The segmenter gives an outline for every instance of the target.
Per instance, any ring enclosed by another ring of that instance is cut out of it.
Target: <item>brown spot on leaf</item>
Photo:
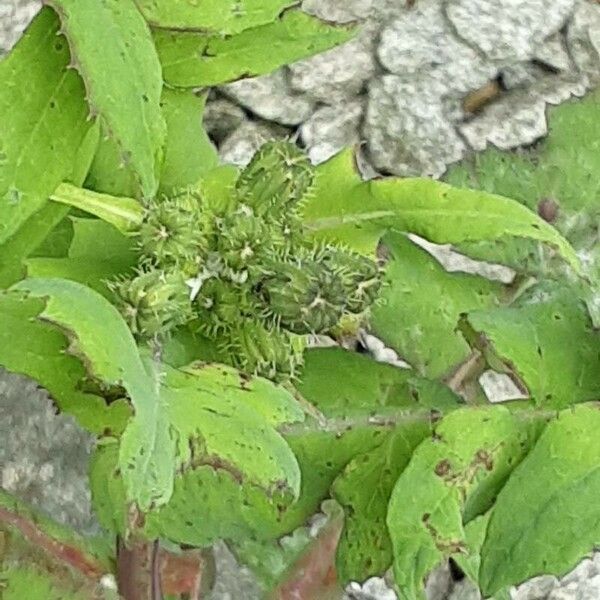
[[[553,198],[547,197],[540,200],[537,206],[538,215],[548,223],[554,223],[558,217],[559,213],[559,205],[557,201]]]
[[[446,459],[445,459],[441,461],[436,465],[434,470],[436,475],[440,477],[444,477],[447,476],[450,471],[451,467],[450,462]]]

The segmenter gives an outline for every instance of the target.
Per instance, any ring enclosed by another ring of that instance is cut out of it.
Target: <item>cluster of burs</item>
[[[346,315],[362,315],[374,301],[380,285],[379,267],[373,260],[335,245],[310,240],[304,235],[301,217],[302,204],[312,185],[314,173],[312,166],[302,151],[289,142],[269,142],[261,148],[240,175],[226,200],[206,197],[202,190],[187,190],[168,198],[157,199],[147,203],[143,223],[139,232],[141,262],[135,276],[112,283],[119,307],[133,333],[140,339],[164,338],[184,326],[216,343],[220,359],[248,373],[275,379],[294,378],[300,368],[307,335],[327,333]]]

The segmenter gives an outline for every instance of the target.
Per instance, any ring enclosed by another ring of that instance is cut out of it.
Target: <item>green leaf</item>
[[[73,237],[67,257],[35,257],[25,261],[28,276],[32,277],[69,279],[83,284],[100,293],[111,301],[114,295],[106,283],[129,273],[137,266],[139,255],[133,238],[122,235],[115,227],[99,219],[73,218]]]
[[[184,30],[195,30],[224,36],[234,34],[253,27],[270,23],[276,19],[284,9],[297,3],[293,0],[204,0],[200,3],[192,2],[188,0],[134,0],[144,17],[152,26],[169,29]]]
[[[533,209],[542,201],[551,201],[558,208],[554,225],[572,244],[581,255],[584,273],[589,281],[580,293],[585,297],[595,326],[600,325],[600,304],[596,301],[600,293],[600,256],[597,252],[600,184],[596,175],[600,166],[600,153],[597,148],[600,137],[600,93],[597,89],[582,99],[574,99],[548,110],[548,136],[532,148],[518,152],[505,152],[492,148],[450,168],[445,178],[452,184],[480,189],[512,197]],[[535,270],[553,274],[556,270],[546,255],[532,244],[527,248],[518,248],[507,239],[499,250],[496,244],[470,244],[461,250],[489,261],[491,257],[518,270]]]
[[[109,302],[96,292],[76,282],[60,279],[40,279],[26,279],[12,288],[28,292],[30,296],[44,298],[46,305],[39,317],[55,324],[68,333],[72,341],[72,350],[85,359],[88,372],[107,384],[121,386],[126,390],[135,410],[135,415],[127,427],[121,440],[119,464],[123,472],[128,500],[138,503],[142,511],[152,505],[166,502],[172,493],[174,471],[175,441],[171,436],[164,404],[158,392],[157,374],[146,371],[132,335],[119,313]]]
[[[346,467],[343,472],[334,482],[332,488],[332,494],[345,510],[346,516],[344,529],[339,543],[336,563],[339,576],[342,582],[363,581],[372,576],[379,576],[389,568],[392,562],[392,545],[386,525],[386,519],[389,500],[396,481],[410,460],[412,453],[419,443],[431,433],[431,426],[428,420],[401,425],[391,432],[382,444],[369,452],[356,456]]]
[[[401,598],[408,600],[425,598],[423,587],[424,577],[446,557],[456,554],[468,555],[469,551],[463,524],[487,511],[511,471],[524,456],[534,440],[537,426],[534,422],[518,418],[502,407],[480,408],[471,407],[452,412],[439,423],[432,438],[422,442],[413,455],[408,465],[397,481],[390,500],[387,522],[393,546],[395,583]]]
[[[376,361],[367,356],[337,348],[311,349],[305,352],[305,364],[298,390],[312,404],[328,417],[359,415],[369,411],[378,411],[388,407],[407,408],[427,408],[441,410],[449,410],[457,406],[460,400],[450,389],[440,383],[419,377],[411,369],[402,369]]]
[[[23,261],[29,256],[36,254],[46,257],[60,257],[65,255],[69,240],[68,222],[64,219],[70,209],[51,203],[44,203],[42,207],[22,224],[18,231],[4,243],[0,245],[0,288],[8,287],[26,275],[26,271]],[[68,179],[76,184],[80,184],[85,178],[98,143],[99,129],[97,123],[89,129],[78,151],[72,175]]]
[[[465,539],[469,552],[463,555],[459,554],[452,558],[465,574],[473,583],[478,584],[481,559],[481,551],[485,538],[488,525],[493,509],[473,519],[465,525]]]
[[[497,195],[455,188],[435,180],[415,178],[383,178],[363,182],[355,167],[353,150],[345,150],[318,167],[315,189],[304,209],[304,220],[307,228],[314,236],[339,240],[364,253],[373,253],[377,243],[384,233],[391,230],[413,233],[437,243],[453,243],[494,239],[506,235],[537,240],[552,245],[576,271],[580,271],[579,261],[572,247],[554,228],[517,202]]]
[[[203,127],[203,115],[207,94],[198,95],[192,90],[174,90],[164,87],[161,104],[167,127],[167,140],[164,163],[160,180],[159,192],[170,195],[176,190],[197,183],[203,174],[217,166],[219,162],[218,154]]]
[[[99,4],[94,0],[47,0],[47,4],[56,10],[61,21],[61,29],[67,37],[71,50],[72,62],[83,78],[92,115],[99,117],[104,133],[110,136],[118,148],[120,161],[131,168],[142,196],[151,197],[156,193],[165,135],[165,125],[160,110],[160,99],[162,88],[161,69],[148,27],[133,2],[123,2],[119,0],[108,0]],[[99,43],[101,38],[92,32],[102,32],[102,39],[110,38],[110,44]]]
[[[22,600],[26,598],[30,600],[86,600],[84,593],[76,591],[62,579],[48,572],[44,572],[31,566],[13,566],[0,571],[0,585],[3,600]]]
[[[272,22],[228,36],[186,31],[178,32],[162,30],[154,30],[154,39],[163,69],[164,80],[170,85],[181,87],[193,87],[212,86],[245,77],[252,77],[270,72],[284,65],[326,50],[351,39],[354,32],[352,27],[328,24],[299,10],[291,10],[285,12],[280,18]]]
[[[600,426],[600,412],[597,405],[582,405],[562,412],[557,419],[548,425],[534,448],[514,472],[498,496],[488,527],[482,554],[480,585],[485,595],[490,595],[504,586],[517,584],[535,575],[542,574],[563,575],[572,569],[586,553],[592,551],[600,538],[600,506],[597,500],[600,492],[600,438],[597,433]]]
[[[81,79],[76,72],[68,68],[70,57],[65,37],[57,35],[59,23],[52,10],[44,8],[36,17],[10,54],[0,61],[0,244],[5,242],[37,212],[44,207],[49,195],[61,181],[72,175],[78,156],[78,150],[91,126],[84,97],[85,93]],[[36,232],[44,221],[38,221],[30,227]]]
[[[461,320],[461,329],[471,344],[482,351],[491,367],[502,372],[515,374],[523,388],[527,389],[537,405],[549,408],[563,408],[572,404],[600,398],[600,335],[593,328],[584,304],[573,295],[571,289],[564,289],[546,299],[523,298],[518,306],[470,312]]]
[[[329,496],[331,485],[347,464],[357,456],[366,453],[382,444],[396,427],[406,424],[424,423],[430,424],[434,417],[435,412],[428,409],[406,409],[390,407],[379,411],[367,408],[359,414],[355,413],[348,417],[338,416],[327,419],[308,419],[305,423],[287,426],[282,431],[286,440],[292,449],[299,463],[301,472],[301,491],[299,500],[281,515],[279,524],[275,530],[279,535],[283,535],[302,525],[319,507],[322,501]]]
[[[141,223],[143,212],[142,204],[132,198],[124,197],[117,197],[81,188],[64,182],[51,194],[51,199],[55,202],[75,207],[100,218],[109,223],[125,234],[135,232]]]
[[[279,425],[302,420],[305,416],[290,393],[268,381],[256,378],[244,378],[232,368],[221,365],[194,365],[178,370],[161,365],[161,398],[164,403],[172,433],[177,440],[176,473],[173,495],[164,506],[150,509],[145,516],[145,533],[150,538],[161,536],[176,542],[202,546],[224,537],[241,537],[266,531],[265,518],[271,518],[299,493],[300,474],[294,455],[275,427]],[[123,490],[115,471],[117,452],[115,444],[101,449],[92,469],[92,482],[97,509],[106,526],[118,531],[123,531],[125,516],[120,509]]]
[[[419,373],[432,377],[443,377],[469,356],[470,348],[456,329],[461,313],[472,310],[496,307],[507,294],[503,285],[478,276],[464,273],[449,273],[429,253],[412,242],[404,234],[387,234],[383,241],[391,256],[386,268],[380,300],[372,309],[370,322],[373,333],[391,347]]]
[[[107,405],[104,399],[95,394],[84,391],[83,385],[87,377],[86,369],[78,359],[68,353],[69,341],[65,335],[49,324],[39,319],[44,309],[44,300],[33,298],[25,298],[21,293],[5,292],[0,294],[0,364],[10,371],[27,375],[36,381],[48,391],[60,410],[73,415],[83,427],[99,435],[107,431],[117,433],[122,431],[130,414],[129,405],[122,400]]]
[[[131,164],[123,161],[119,146],[105,126],[102,126],[101,138],[88,173],[84,183],[84,187],[97,192],[120,197],[126,197],[141,198],[142,193],[134,171]]]

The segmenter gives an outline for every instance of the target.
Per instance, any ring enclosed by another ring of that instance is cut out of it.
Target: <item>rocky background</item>
[[[599,0],[303,0],[304,9],[323,18],[342,23],[359,20],[362,31],[351,43],[282,69],[270,75],[226,85],[212,91],[204,122],[224,161],[244,165],[262,142],[273,137],[289,137],[306,147],[314,163],[322,162],[346,145],[361,143],[366,175],[383,174],[441,176],[449,164],[491,143],[503,149],[531,144],[546,133],[545,107],[581,95],[600,82],[600,4]],[[56,415],[49,397],[32,382],[0,370],[0,485],[60,520],[88,533],[99,527],[91,514],[86,472],[93,441],[70,417]],[[541,576],[511,591],[513,600],[600,600],[600,554],[586,559],[562,580]],[[240,568],[224,547],[217,548],[219,574],[213,596],[215,600],[258,600],[259,590],[249,571]],[[0,54],[9,50],[39,7],[38,0],[2,0],[0,7]],[[467,581],[455,581],[447,566],[433,574],[427,587],[430,600],[479,600],[479,595]],[[395,600],[395,595],[380,578],[362,584],[354,583],[347,588],[347,600]],[[488,374],[486,389],[498,400],[505,393],[504,382]],[[378,359],[387,360],[390,354],[376,339],[365,339],[365,345]]]

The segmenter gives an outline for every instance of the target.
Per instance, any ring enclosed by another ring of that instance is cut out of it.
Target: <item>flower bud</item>
[[[143,256],[155,265],[167,268],[174,265],[183,266],[197,265],[200,255],[206,248],[207,243],[200,217],[201,213],[197,197],[192,194],[183,194],[170,199],[154,199],[147,205],[140,231],[140,245]]]
[[[365,256],[333,246],[328,246],[319,253],[319,259],[339,276],[343,284],[345,295],[345,310],[351,313],[356,314],[363,312],[376,300],[381,284],[380,270],[376,262]]]
[[[284,263],[276,264],[273,271],[256,286],[256,292],[275,319],[283,327],[294,333],[301,334],[324,332],[336,324],[343,313],[344,303],[344,291],[339,277],[324,265],[309,261],[300,261],[296,263]]]
[[[274,327],[270,328],[257,321],[248,320],[241,323],[231,334],[231,340],[227,348],[234,366],[250,374],[254,374],[268,378],[277,380],[294,378],[298,373],[303,363],[304,339]]]
[[[313,168],[307,156],[298,147],[291,143],[282,141],[272,141],[266,143],[257,151],[248,165],[241,173],[236,184],[236,190],[240,201],[251,207],[258,216],[268,215],[274,218],[283,215],[296,208],[307,192],[312,184],[314,175]]]
[[[109,286],[116,296],[116,304],[134,335],[144,338],[148,338],[158,335],[167,335],[177,327],[183,325],[192,317],[191,304],[189,298],[188,289],[181,274],[174,272],[165,272],[157,270],[151,270],[145,272],[141,272],[131,280],[121,280],[113,283]]]

